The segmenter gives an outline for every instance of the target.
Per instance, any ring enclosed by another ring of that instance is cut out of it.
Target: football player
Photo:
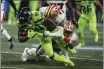
[[[58,5],[59,8],[63,10],[61,11],[63,11],[65,16],[66,16],[66,8],[69,8],[67,9],[71,11],[70,15],[71,13],[71,18],[73,19],[71,19],[74,25],[78,28],[78,25],[76,21],[75,12],[75,4],[76,6],[75,0],[62,0],[58,1],[54,0],[51,1],[47,0],[49,1],[45,0],[42,0],[42,5],[43,7],[48,6],[51,4],[55,4]]]
[[[74,63],[69,59],[65,58],[65,57],[58,54],[53,51],[52,44],[52,38],[53,36],[60,37],[62,34],[63,36],[63,27],[59,26],[62,22],[59,21],[63,21],[63,19],[61,20],[60,18],[60,20],[53,16],[54,14],[55,13],[56,15],[54,16],[56,16],[61,13],[62,13],[60,9],[57,9],[59,8],[55,5],[56,6],[51,5],[50,7],[54,6],[52,7],[55,7],[51,9],[54,13],[52,13],[53,14],[48,16],[53,18],[52,19],[56,22],[54,23],[44,23],[44,20],[49,19],[51,21],[52,21],[49,17],[48,19],[47,13],[45,16],[43,12],[35,11],[32,12],[27,8],[26,7],[22,8],[21,12],[20,10],[20,18],[19,16],[20,20],[20,23],[18,23],[19,31],[19,35],[22,35],[20,36],[19,37],[19,39],[23,38],[22,41],[26,38],[22,37],[21,36],[26,35],[27,35],[29,36],[25,39],[36,37],[39,39],[40,43],[41,44],[44,51],[48,56],[49,57],[54,60],[63,62],[71,66],[74,66]],[[51,26],[47,28],[47,26],[51,25],[49,24],[53,24],[55,27],[55,28],[51,29],[49,29]],[[56,28],[57,28],[57,32],[53,32],[53,30]],[[29,32],[25,34],[26,33],[22,33],[22,31]],[[46,11],[50,8],[48,6]],[[29,29],[26,29],[27,26]],[[60,14],[58,17],[61,16]],[[20,25],[23,24],[25,25]],[[49,13],[50,15],[50,12]]]
[[[13,41],[13,36],[10,36],[6,30],[5,28],[4,30],[2,23],[1,24],[1,34],[7,38],[10,43],[10,48],[11,50],[14,46]],[[5,0],[3,4],[2,2],[1,7],[1,14],[0,21],[2,22],[5,16],[5,15],[7,8],[3,6],[7,3],[5,3],[7,0]],[[12,4],[13,5],[11,1],[12,0],[9,0],[7,1],[11,4],[10,5]]]
[[[62,38],[57,38],[59,39],[54,38],[52,41],[53,49],[55,52],[59,52],[59,54],[61,50],[62,51],[61,55],[63,55],[69,59],[69,57],[68,53],[70,50],[68,49],[73,49],[75,45],[75,43],[78,39],[77,35],[74,33],[73,32],[74,28],[73,30],[73,26],[71,22],[69,20],[68,22],[64,24],[64,37]],[[24,61],[29,60],[28,59],[29,56],[34,56],[32,57],[42,55],[44,52],[41,46],[37,47],[39,48],[25,48],[23,54],[22,53],[22,59],[21,57],[22,61]],[[71,53],[76,53],[76,51],[75,51]],[[25,58],[25,60],[23,58],[24,56]],[[68,50],[69,50],[69,51],[68,52]]]
[[[95,5],[99,6],[103,14],[102,6],[100,2],[98,1],[100,0],[83,0],[85,1],[81,0],[76,0],[76,4],[78,4],[76,6],[77,12],[80,17],[78,23],[79,28],[78,29],[78,33],[80,42],[79,43],[77,46],[78,47],[84,46],[85,45],[84,38],[84,34],[83,36],[84,30],[84,29],[87,23],[89,24],[89,30],[90,30],[93,35],[94,33],[95,38],[94,36],[94,41],[97,42],[98,42],[98,37],[99,39],[97,27],[96,24],[97,24],[95,10]]]

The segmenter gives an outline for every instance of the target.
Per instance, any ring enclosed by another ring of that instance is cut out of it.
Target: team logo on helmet
[[[56,16],[59,12],[59,7],[58,6],[54,4],[55,5],[49,5],[46,10],[45,13],[45,17],[51,17]]]
[[[20,21],[27,22],[30,20],[31,16],[30,9],[28,7],[24,7],[20,10],[19,17]]]

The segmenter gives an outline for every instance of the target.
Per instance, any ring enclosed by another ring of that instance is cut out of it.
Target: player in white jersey
[[[66,9],[67,7],[69,11],[70,9],[70,12],[69,12],[71,15],[71,20],[76,27],[78,28],[78,25],[76,21],[75,12],[75,4],[76,6],[75,0],[59,0],[61,1],[55,0],[50,1],[52,0],[50,0],[46,1],[48,0],[43,0],[42,3],[43,8],[45,6],[49,6],[51,4],[57,4],[60,8],[61,10],[62,8],[62,12],[63,10],[65,17],[66,15]]]
[[[46,2],[50,5],[51,4],[57,4],[59,7],[60,8],[62,9],[65,15],[66,15],[66,6],[67,0],[61,0],[59,1],[55,0],[49,1],[49,0]]]
[[[12,49],[14,47],[13,42],[13,37],[9,35],[7,31],[5,31],[7,30],[3,28],[2,22],[4,18],[5,14],[4,7],[4,3],[1,3],[1,15],[0,19],[1,23],[1,34],[7,38],[10,43],[10,49]]]
[[[42,7],[42,8],[40,8],[40,10],[44,16],[45,18],[49,18],[50,19],[50,21],[52,20],[53,21],[53,24],[57,26],[57,31],[56,32],[53,32],[52,33],[50,31],[47,30],[47,31],[44,32],[44,34],[45,36],[55,36],[55,37],[58,37],[58,36],[60,37],[63,33],[64,32],[63,27],[60,26],[62,24],[65,24],[65,22],[67,22],[67,20],[65,18],[64,12],[59,7],[58,8],[56,4],[55,5],[50,5],[46,7]],[[26,61],[27,60],[27,56],[29,55],[30,52],[30,55],[32,54],[33,55],[36,56],[36,53],[35,53],[37,49],[36,48],[31,48],[30,50],[29,48],[25,48],[25,49],[22,55],[22,57],[21,57],[22,61]],[[50,22],[47,23],[50,24]],[[76,53],[76,51],[73,52]],[[49,26],[49,27],[51,27]],[[28,54],[27,53],[28,52]],[[73,37],[73,36],[72,36]],[[74,39],[74,38],[73,38]],[[67,41],[67,40],[66,40]],[[27,50],[28,50],[28,51]],[[27,52],[26,52],[27,51]],[[33,54],[34,53],[34,54]]]

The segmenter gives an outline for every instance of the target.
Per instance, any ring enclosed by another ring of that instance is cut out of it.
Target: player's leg
[[[97,25],[96,26],[97,22],[96,19],[96,15],[95,15],[91,16],[91,17],[89,25],[89,29],[95,36],[94,41],[97,42],[98,40],[98,36]]]
[[[33,57],[42,55],[44,52],[41,46],[41,45],[37,48],[33,47],[35,48],[25,48],[23,54],[22,52],[21,60],[24,61],[28,60],[29,55],[30,56],[34,56]]]
[[[32,11],[37,11],[39,3],[39,1],[38,0],[32,1],[34,0],[29,0],[29,5]]]
[[[13,37],[11,37],[5,29],[4,30],[2,23],[1,26],[1,34],[7,38],[10,43],[10,49],[12,49],[14,45],[13,44]],[[4,15],[4,10],[2,10],[1,13],[1,23],[3,21]]]
[[[80,17],[78,23],[79,27],[78,28],[78,37],[80,42],[79,43],[77,46],[77,47],[81,47],[81,46],[85,45],[84,38],[84,30],[87,20],[84,19]]]
[[[13,37],[9,35],[7,31],[4,29],[2,23],[1,26],[1,34],[7,38],[10,43],[10,49],[12,49],[14,47],[13,42]]]
[[[45,37],[44,41],[43,39],[42,47],[45,53],[45,54],[49,55],[47,56],[54,60],[64,62],[70,65],[70,66],[74,66],[74,63],[70,60],[67,59],[63,56],[58,55],[57,53],[53,52],[52,43],[52,38],[50,37]]]
[[[28,58],[28,56],[36,56],[36,50],[38,49],[34,48],[32,48],[28,49],[30,48],[25,48],[23,53],[22,54],[21,59],[22,61],[26,61]]]

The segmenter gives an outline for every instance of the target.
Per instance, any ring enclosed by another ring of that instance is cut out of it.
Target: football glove
[[[48,31],[44,31],[43,35],[45,36],[49,36],[50,34],[50,32]]]
[[[28,30],[28,36],[29,38],[33,38],[36,34],[37,33],[33,30],[32,29]]]

